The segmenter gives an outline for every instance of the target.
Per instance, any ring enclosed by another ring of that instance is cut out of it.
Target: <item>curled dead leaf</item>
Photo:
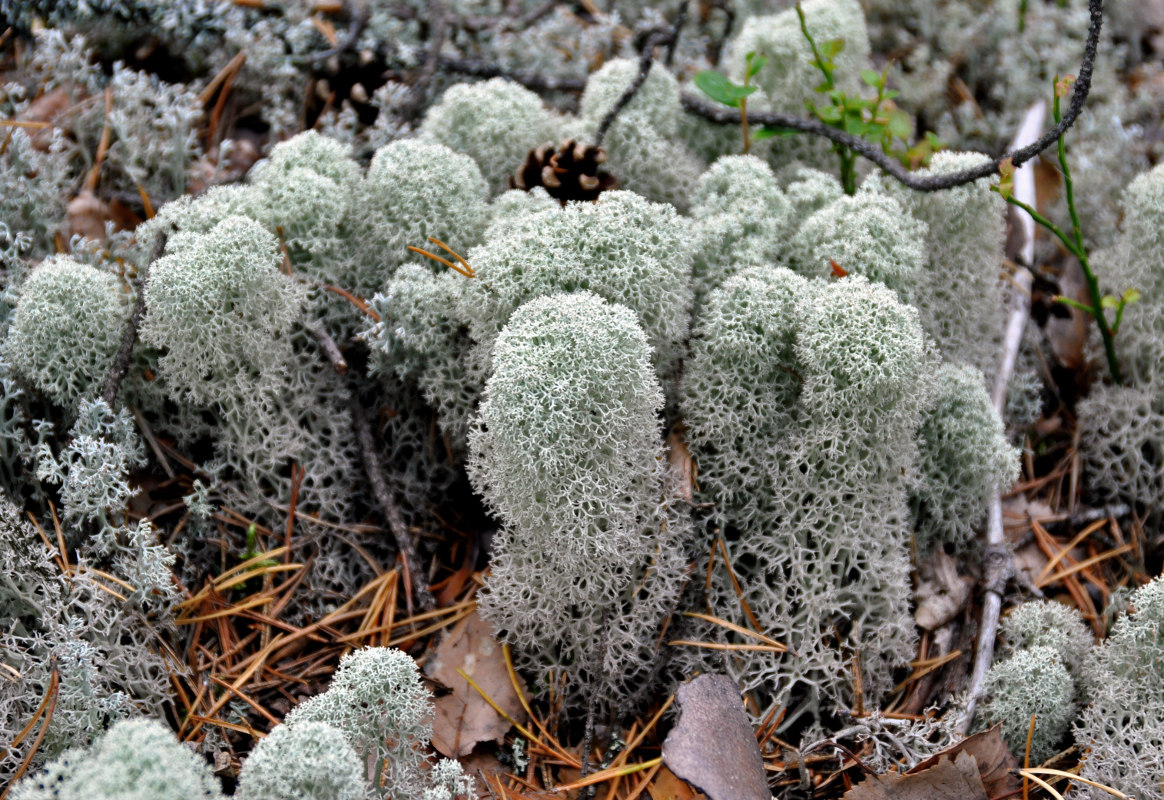
[[[437,751],[448,758],[458,758],[471,752],[479,742],[501,741],[511,726],[457,671],[462,670],[471,677],[491,699],[516,721],[524,722],[524,710],[512,684],[501,647],[494,637],[492,627],[474,611],[448,631],[425,668],[428,676],[448,688],[450,692],[435,699],[432,744]]]

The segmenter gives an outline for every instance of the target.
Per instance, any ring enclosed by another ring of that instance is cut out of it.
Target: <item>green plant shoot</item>
[[[1067,159],[1064,136],[1060,135],[1057,142],[1057,154],[1064,183],[1065,196],[1072,224],[1070,233],[1066,232],[1031,206],[1013,196],[1013,177],[1015,168],[1008,158],[999,167],[1000,181],[992,186],[1008,203],[1023,210],[1038,224],[1054,235],[1079,262],[1085,277],[1091,301],[1089,305],[1061,295],[1056,296],[1056,301],[1090,315],[1096,322],[1103,344],[1110,375],[1115,384],[1123,383],[1114,346],[1114,338],[1120,327],[1126,307],[1140,300],[1140,291],[1128,288],[1119,297],[1101,295],[1098,279],[1092,268],[1082,234],[1081,225],[1075,200],[1073,180]],[[1061,119],[1061,99],[1069,94],[1075,78],[1069,75],[1061,79],[1056,75],[1052,109],[1054,122],[1058,124]],[[1107,314],[1108,309],[1115,310],[1114,319],[1109,322]]]

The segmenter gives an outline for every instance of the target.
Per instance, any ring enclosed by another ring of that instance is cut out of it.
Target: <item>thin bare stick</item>
[[[339,375],[347,374],[348,365],[335,341],[318,322],[305,322],[302,327],[314,338],[328,360]]]
[[[353,425],[367,476],[373,490],[373,494],[395,540],[398,550],[406,562],[411,579],[413,595],[425,611],[435,607],[435,600],[424,579],[426,572],[421,566],[418,555],[416,538],[409,531],[399,507],[387,483],[366,411],[354,397],[350,405]]]
[[[967,735],[984,688],[986,675],[993,661],[994,647],[1005,586],[1013,571],[1013,556],[1007,547],[1003,527],[1001,489],[991,491],[988,506],[983,581],[985,592],[974,664],[964,709],[955,729],[963,736]],[[1013,277],[1009,316],[1004,336],[1002,353],[991,392],[992,403],[1000,418],[1004,416],[1007,391],[1030,312],[1030,299],[1033,277],[1027,267],[1020,267]],[[1029,110],[1012,146],[1022,149],[1024,138],[1035,137],[1045,108],[1039,102]],[[1030,192],[1031,196],[1018,199],[1034,203],[1034,181],[1019,180],[1019,174],[1032,168],[1026,166],[1015,170],[1014,192]],[[1033,250],[1033,235],[1024,246]]]
[[[124,331],[122,341],[106,380],[102,396],[108,407],[113,408],[122,383],[128,373],[134,347],[137,340],[138,332],[145,305],[145,291],[150,268],[162,256],[168,236],[162,232],[155,243],[153,251],[137,286],[137,295],[131,314]]]

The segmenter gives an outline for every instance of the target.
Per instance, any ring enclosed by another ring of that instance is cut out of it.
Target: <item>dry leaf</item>
[[[976,761],[969,753],[959,751],[952,762],[947,754],[941,754],[936,763],[923,770],[902,775],[893,773],[869,776],[844,794],[845,800],[988,800],[989,796],[981,779]]]
[[[500,645],[495,639],[490,625],[474,611],[448,631],[425,668],[426,675],[451,689],[450,694],[435,698],[432,745],[445,757],[458,758],[471,752],[478,743],[486,741],[501,741],[511,726],[456,670],[461,669],[472,678],[491,699],[515,720],[524,722],[524,711],[511,682]]]
[[[696,473],[695,464],[685,440],[685,429],[681,427],[672,429],[668,435],[667,442],[668,461],[677,486],[677,493],[685,502],[693,503],[695,492],[695,477]]]
[[[106,238],[105,222],[113,220],[113,212],[109,205],[94,195],[92,191],[85,189],[68,203],[67,212],[69,230],[71,235],[80,234],[93,241],[104,242]]]
[[[65,88],[58,88],[41,95],[31,102],[25,110],[17,118],[20,122],[45,123],[47,127],[27,130],[33,145],[38,150],[47,151],[51,144],[56,120],[63,113],[69,110],[73,105]],[[82,94],[76,98],[79,103],[84,98]]]
[[[665,767],[661,767],[647,787],[647,791],[650,796],[651,800],[702,800],[706,797],[692,789],[689,784],[679,778],[675,774]]]
[[[934,631],[960,614],[968,602],[974,583],[972,579],[959,576],[955,560],[939,549],[919,569],[922,578],[915,593],[916,605],[915,622],[921,629]]]
[[[941,756],[966,752],[974,757],[984,786],[989,797],[1005,796],[1021,788],[1021,781],[1010,771],[1020,766],[1011,754],[1002,738],[1000,726],[996,725],[988,730],[972,735],[942,752],[919,763],[909,772],[916,773],[936,763]]]
[[[739,689],[731,679],[722,674],[704,674],[679,687],[675,696],[681,715],[665,740],[662,750],[663,763],[678,776],[707,794],[711,800],[771,800],[762,759],[755,734],[745,712]]]

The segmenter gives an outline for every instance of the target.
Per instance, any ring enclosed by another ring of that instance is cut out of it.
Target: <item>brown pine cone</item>
[[[563,203],[572,200],[595,200],[601,192],[617,188],[618,180],[598,167],[607,159],[604,151],[600,146],[580,144],[573,139],[566,139],[556,150],[551,143],[543,144],[530,152],[523,163],[509,179],[509,187],[528,191],[536,186],[543,186],[549,194]]]

